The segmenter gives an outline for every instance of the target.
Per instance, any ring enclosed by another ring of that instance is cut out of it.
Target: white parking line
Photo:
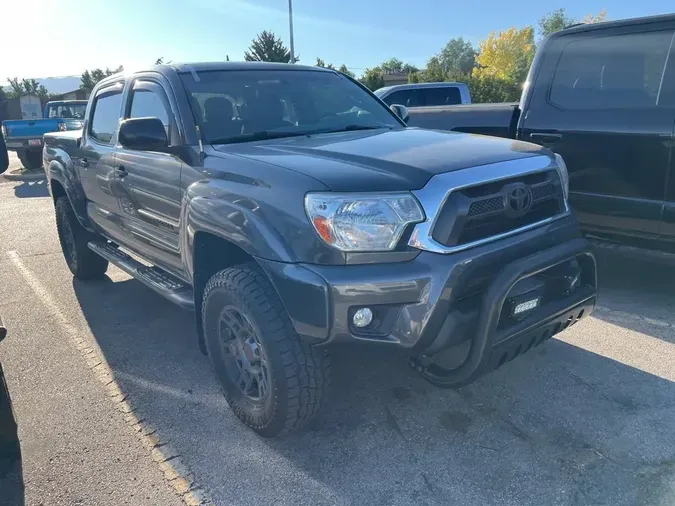
[[[78,330],[66,317],[55,299],[25,264],[17,252],[12,250],[7,252],[7,256],[17,269],[28,285],[45,307],[48,313],[59,326],[76,349],[80,352],[97,379],[103,384],[107,393],[123,416],[126,423],[132,427],[143,444],[150,452],[151,456],[172,488],[177,492],[188,506],[194,506],[213,503],[202,489],[198,488],[189,477],[194,475],[183,465],[179,456],[168,445],[162,444],[155,429],[151,426],[138,420],[127,397],[120,388],[109,365],[95,339],[84,338]]]

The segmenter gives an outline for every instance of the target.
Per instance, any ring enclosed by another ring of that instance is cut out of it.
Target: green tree
[[[333,64],[326,64],[325,61],[320,58],[317,58],[317,62],[315,66],[323,68],[327,68],[333,70],[335,70],[335,68]]]
[[[589,14],[580,20],[577,20],[567,15],[565,8],[561,8],[547,14],[538,21],[539,33],[542,38],[546,37],[571,25],[578,23],[585,23],[587,24],[600,22],[605,20],[607,12],[603,10],[603,11],[596,15]]]
[[[560,8],[547,14],[538,21],[539,32],[542,38],[546,37],[571,25],[577,21],[574,18],[567,16],[565,8]]]
[[[405,63],[399,59],[394,57],[382,63],[378,66],[381,71],[387,73],[404,73],[408,74],[420,71],[419,69],[413,65],[409,63]]]
[[[382,70],[378,67],[370,69],[366,69],[361,79],[361,82],[372,91],[374,91],[380,88],[384,87],[384,80]]]
[[[336,70],[352,78],[356,77],[344,64],[340,66],[337,70],[333,64],[326,64],[325,61],[320,58],[318,58],[315,66],[323,68],[327,68],[332,70]]]
[[[287,63],[291,62],[290,50],[286,47],[281,39],[275,36],[272,32],[265,30],[259,34],[256,38],[252,40],[249,50],[245,52],[244,59],[247,61],[255,61],[274,62]],[[298,62],[298,57],[294,59]]]
[[[461,76],[465,76],[471,73],[476,65],[476,51],[472,44],[461,37],[450,39],[437,57],[443,71],[448,79],[456,79]]]
[[[521,86],[517,83],[502,78],[491,76],[471,76],[467,76],[464,80],[469,87],[471,95],[471,99],[473,103],[489,103],[514,102],[519,100],[522,90]]]
[[[426,69],[422,73],[420,77],[422,82],[442,82],[446,80],[448,76],[443,64],[439,56],[432,56],[427,63]]]
[[[14,78],[8,78],[11,90],[8,94],[8,98],[16,98],[25,95],[35,95],[41,98],[45,98],[49,96],[48,90],[35,79],[22,79],[21,81],[16,77]]]
[[[352,78],[355,78],[355,74],[352,72],[343,64],[338,69],[338,71]]]
[[[96,84],[105,78],[123,71],[123,66],[120,66],[115,69],[108,68],[104,69],[97,68],[91,70],[87,70],[81,74],[81,79],[80,88],[88,92],[92,91]]]

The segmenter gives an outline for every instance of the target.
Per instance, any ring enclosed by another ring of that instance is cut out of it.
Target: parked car
[[[87,104],[87,100],[71,100],[69,101],[54,101],[46,103],[44,113],[44,119],[30,120],[7,120],[2,122],[2,133],[5,138],[7,149],[15,151],[23,166],[28,169],[36,169],[42,167],[42,135],[49,132],[75,130],[82,128],[82,122]]]
[[[243,422],[264,436],[278,436],[307,422],[320,408],[330,373],[328,346],[336,343],[373,344],[402,349],[425,378],[442,387],[463,385],[507,362],[591,313],[596,299],[595,260],[566,204],[567,176],[563,159],[536,145],[493,138],[405,128],[406,107],[388,107],[357,82],[333,70],[298,65],[233,63],[157,66],[141,72],[107,78],[93,89],[83,131],[45,134],[44,154],[50,191],[55,203],[57,228],[67,266],[78,279],[101,278],[110,262],[182,307],[195,310],[200,345],[207,354],[232,410]]]
[[[19,506],[25,503],[21,451],[17,425],[8,388],[4,376],[4,372],[0,362],[0,490],[2,494],[2,504],[9,506]],[[0,316],[0,342],[7,336],[7,330],[4,326]]]
[[[410,126],[496,135],[534,142],[551,149],[563,156],[570,171],[570,202],[585,233],[601,239],[648,247],[672,250],[675,245],[675,155],[673,149],[675,114],[675,15],[667,15],[578,26],[556,33],[542,43],[532,65],[520,104],[489,104],[410,111]]]
[[[471,99],[469,89],[465,83],[457,82],[433,82],[429,83],[414,83],[384,87],[375,91],[375,95],[389,105],[397,104],[409,107],[422,107],[443,106],[463,104],[471,104]]]

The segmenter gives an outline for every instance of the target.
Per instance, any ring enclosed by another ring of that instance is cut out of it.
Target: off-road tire
[[[17,152],[17,155],[24,168],[30,170],[36,170],[41,168],[43,163],[42,158],[42,152],[40,151],[21,150]]]
[[[256,264],[245,264],[225,269],[212,276],[207,283],[203,292],[202,319],[206,347],[211,363],[224,395],[231,409],[242,422],[264,437],[278,437],[299,428],[309,422],[320,410],[325,392],[330,382],[330,358],[325,349],[318,349],[300,338],[293,327],[278,295],[265,275]],[[228,308],[238,311],[251,323],[267,359],[269,385],[267,398],[255,406],[239,389],[228,373],[220,331],[222,313]]]
[[[98,238],[95,235],[83,228],[77,219],[67,197],[62,195],[56,200],[55,209],[57,230],[63,254],[67,264],[74,277],[81,280],[97,279],[103,277],[108,267],[108,261],[98,255],[89,249],[87,243]],[[69,234],[72,234],[72,239],[69,239]]]

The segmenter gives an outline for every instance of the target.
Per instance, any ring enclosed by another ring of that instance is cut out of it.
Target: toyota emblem
[[[513,216],[520,216],[526,213],[530,208],[532,204],[532,194],[530,189],[527,185],[520,183],[509,186],[505,189],[507,208]]]

